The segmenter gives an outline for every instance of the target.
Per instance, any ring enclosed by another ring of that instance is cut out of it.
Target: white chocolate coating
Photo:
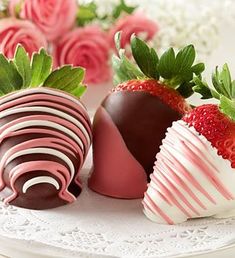
[[[183,222],[190,218],[213,216],[220,217],[235,215],[235,171],[231,166],[230,161],[224,159],[217,154],[217,150],[211,146],[210,142],[203,136],[198,133],[193,127],[189,127],[186,123],[181,120],[173,123],[172,127],[168,128],[167,133],[159,152],[156,157],[157,159],[148,189],[143,200],[144,208],[144,212],[148,218],[158,223],[163,223],[174,224]]]
[[[29,180],[24,183],[22,190],[23,193],[26,193],[29,188],[37,184],[45,183],[49,184],[54,185],[54,187],[58,190],[60,187],[58,183],[54,178],[45,176],[39,176],[41,177],[36,177]]]

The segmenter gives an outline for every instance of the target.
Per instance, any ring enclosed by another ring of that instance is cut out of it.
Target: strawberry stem
[[[113,57],[113,68],[115,72],[115,79],[114,83],[117,84],[133,79],[141,79],[148,78],[158,80],[165,84],[167,86],[178,90],[181,95],[185,97],[190,97],[193,93],[192,87],[195,86],[193,79],[195,75],[200,77],[205,68],[203,63],[194,64],[196,53],[195,49],[193,45],[189,45],[183,48],[176,54],[173,48],[170,48],[159,57],[156,51],[139,38],[133,35],[131,38],[131,49],[135,64],[125,55],[125,50],[120,48],[121,34],[119,31],[115,36],[116,47],[118,51],[118,55]]]
[[[214,98],[218,100],[219,100],[219,105],[221,112],[222,112],[229,117],[234,120],[235,120],[235,81],[231,79],[231,75],[230,70],[227,64],[224,64],[221,71],[220,72],[217,66],[215,70],[215,71],[212,75],[212,81],[213,87],[210,87],[206,82],[201,80],[201,78],[197,77],[194,78],[194,81],[195,85],[193,88],[194,91],[200,94],[202,99],[207,99]]]
[[[85,73],[84,69],[80,67],[73,67],[70,65],[66,65],[57,69],[52,72],[52,57],[48,55],[44,49],[41,49],[38,53],[34,53],[30,59],[25,49],[19,44],[16,49],[14,57],[12,60],[8,59],[2,54],[0,54],[0,96],[22,89],[37,87],[43,86],[62,90],[72,94],[79,97],[83,94],[86,88],[82,83]]]

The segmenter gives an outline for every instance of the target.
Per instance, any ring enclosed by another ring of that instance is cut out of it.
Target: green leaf
[[[119,31],[115,34],[114,38],[115,46],[118,52],[121,50],[121,31]]]
[[[235,96],[235,80],[233,80],[232,83],[232,97],[234,100]]]
[[[231,76],[229,68],[227,64],[224,64],[221,72],[219,76],[219,78],[230,98],[232,98],[232,89]]]
[[[115,85],[120,83],[126,81],[133,79],[143,78],[145,77],[144,75],[130,60],[125,57],[124,53],[120,53],[120,58],[114,55],[113,55],[112,59],[112,63],[113,69],[115,73],[114,78],[114,83]]]
[[[165,83],[169,86],[173,87],[174,88],[178,88],[176,87],[187,82],[190,82],[193,78],[193,74],[191,70],[186,70],[188,71],[183,71],[185,72],[181,74],[177,74],[171,77],[173,78],[166,80],[165,79]]]
[[[217,66],[215,70],[215,71],[212,75],[212,82],[214,87],[219,94],[221,94],[230,99],[232,99],[232,85],[230,72],[227,65],[225,64],[221,72],[220,73]]]
[[[98,18],[97,11],[97,5],[93,2],[83,5],[80,4],[77,15],[77,23],[79,26],[83,26],[97,18]]]
[[[52,57],[48,55],[44,49],[41,49],[39,53],[34,53],[32,59],[32,78],[31,82],[30,87],[37,87],[43,84],[45,80],[51,72],[52,68]]]
[[[193,80],[193,81],[195,85],[194,87],[193,85],[193,89],[195,93],[196,92],[202,95],[201,99],[209,99],[213,97],[211,90],[207,84],[208,83],[203,82],[199,77],[195,77]]]
[[[223,91],[223,89],[220,84],[219,78],[219,74],[218,67],[216,67],[215,71],[212,75],[212,82],[214,87],[217,92],[223,94],[223,95],[227,93]]]
[[[54,88],[66,91],[67,92],[71,92],[75,91],[78,87],[81,87],[81,83],[84,77],[85,73],[84,69],[80,67],[76,67],[74,68],[70,65],[66,65],[52,72],[45,81],[43,85],[47,87]]]
[[[34,53],[30,65],[30,60],[24,48],[19,46],[17,49],[13,60],[9,60],[2,54],[0,54],[0,97],[8,93],[28,87],[35,87],[46,86],[52,88],[59,89],[70,93],[75,96],[79,97],[83,94],[86,89],[86,86],[82,84],[85,72],[83,68],[79,67],[73,67],[69,65],[62,67],[52,72],[52,57],[47,54],[44,49],[41,49],[39,53]]]
[[[85,85],[80,85],[72,91],[71,90],[71,94],[79,98],[84,94],[87,88]]]
[[[112,16],[114,19],[118,19],[123,12],[128,14],[132,14],[135,10],[138,7],[134,6],[128,6],[125,2],[124,0],[120,0],[120,3],[115,7],[113,11]]]
[[[131,47],[133,56],[137,64],[141,70],[146,76],[150,78],[159,79],[159,75],[157,71],[157,67],[159,60],[157,54],[153,48],[149,48],[147,44],[145,42],[134,36],[133,36],[131,40]]]
[[[193,45],[189,45],[180,50],[177,55],[175,61],[174,73],[177,74],[183,74],[190,69],[194,62],[195,58],[196,55],[194,46]]]
[[[8,61],[3,54],[0,54],[0,92],[4,94],[6,94],[21,88],[23,83],[22,77],[21,77],[14,64],[12,61]]]
[[[131,41],[131,48],[134,59],[138,67],[137,67],[124,56],[123,50],[120,50],[121,33],[120,32],[115,35],[115,40],[116,46],[119,51],[119,57],[113,57],[113,66],[115,73],[114,78],[114,82],[117,83],[133,79],[148,78],[152,78],[156,80],[161,80],[164,84],[177,90],[185,97],[189,97],[193,92],[192,87],[195,86],[192,81],[194,74],[200,77],[205,68],[204,64],[200,63],[193,66],[196,54],[193,44],[188,46],[179,51],[177,55],[175,55],[174,48],[169,48],[159,59],[155,50],[149,47],[146,43],[135,36],[132,36]]]
[[[193,88],[196,85],[192,82],[185,82],[181,84],[180,85],[177,89],[177,90],[181,95],[182,96],[185,98],[189,98],[194,93]]]
[[[5,95],[5,94],[0,88],[0,97]]]
[[[174,49],[170,48],[167,52],[165,52],[160,59],[159,66],[158,68],[160,73],[160,76],[164,78],[164,83],[178,90],[182,96],[189,96],[192,92],[191,82],[194,74],[199,75],[205,68],[203,62],[193,66],[195,60],[196,54],[195,49],[193,45],[188,45],[179,51],[175,57]],[[188,89],[185,87],[188,85]]]
[[[18,71],[22,78],[23,82],[23,83],[22,87],[25,88],[29,86],[31,82],[31,72],[30,59],[27,53],[23,47],[19,45],[18,44],[15,54],[14,59],[13,61]]]
[[[154,71],[155,69],[155,74],[153,74],[153,78],[157,79],[158,80],[159,80],[160,76],[158,69],[159,59],[158,55],[154,48],[150,48],[150,52],[153,64],[154,66],[155,64],[155,68]]]
[[[231,118],[233,120],[235,120],[235,100],[231,100],[228,98],[222,95],[220,97],[220,110],[225,114]]]
[[[160,76],[164,78],[165,79],[170,79],[172,78],[174,74],[175,60],[175,53],[173,48],[169,48],[161,57],[159,61],[158,70],[160,74]]]
[[[199,63],[191,67],[191,71],[196,75],[198,76],[199,75],[205,70],[205,64],[203,63]]]
[[[121,40],[121,32],[117,32],[115,35],[115,42],[118,53],[118,57],[117,55],[113,55],[112,60],[112,64],[114,72],[114,83],[115,85],[122,82],[133,79],[141,78],[145,77],[144,75],[137,66],[130,61],[125,55],[125,50],[121,48],[120,44]]]

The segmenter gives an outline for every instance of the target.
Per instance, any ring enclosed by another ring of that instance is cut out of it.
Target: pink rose
[[[15,7],[21,3],[21,7],[19,15],[20,18],[30,20],[37,25],[37,26],[46,36],[49,41],[53,41],[68,31],[75,23],[77,11],[77,1],[75,0],[14,0],[10,0],[9,11],[12,16],[15,12]]]
[[[0,52],[4,53],[8,58],[13,58],[16,46],[20,43],[26,50],[30,56],[34,52],[39,50],[42,47],[47,48],[47,43],[46,39],[42,33],[37,28],[34,24],[29,21],[20,20],[13,18],[0,19]]]
[[[122,31],[121,40],[121,47],[124,48],[128,45],[129,45],[131,36],[133,34],[139,35],[144,34],[145,40],[151,40],[158,31],[159,29],[156,23],[153,21],[145,17],[146,16],[142,13],[137,12],[131,15],[128,15],[123,18],[120,18],[109,32],[109,41],[112,47],[115,48],[114,40],[114,36],[118,31]]]
[[[86,83],[100,83],[106,81],[110,78],[110,70],[108,62],[109,60],[109,45],[106,34],[97,26],[87,26],[83,28],[78,28],[66,34],[62,38],[54,48],[54,59],[56,66],[60,66],[66,64],[72,64],[75,66],[81,66],[86,68],[86,77],[85,79]]]

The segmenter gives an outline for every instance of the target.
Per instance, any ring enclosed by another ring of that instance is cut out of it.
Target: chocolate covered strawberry
[[[220,73],[217,68],[212,78],[214,88],[209,88],[207,84],[201,81],[200,78],[195,78],[196,85],[193,89],[202,94],[203,98],[209,98],[214,97],[219,100],[219,104],[205,104],[197,107],[187,114],[180,120],[173,123],[172,127],[168,128],[166,136],[162,143],[161,150],[157,155],[153,174],[150,176],[151,180],[143,201],[145,214],[152,220],[161,223],[173,224],[182,222],[190,218],[210,216],[223,217],[231,216],[235,214],[235,187],[234,189],[235,175],[234,171],[235,165],[235,82],[231,80],[230,72],[226,64]]]
[[[23,48],[18,46],[13,60],[8,60],[0,53],[0,179],[0,196],[5,203],[32,209],[47,209],[73,202],[81,191],[81,183],[79,177],[79,173],[91,143],[91,126],[87,111],[79,99],[85,88],[81,83],[85,72],[82,68],[67,66],[52,71],[52,60],[43,49],[38,53],[34,53],[31,61]]]
[[[90,188],[102,194],[115,197],[124,198],[139,198],[143,196],[152,168],[156,153],[159,149],[161,142],[164,137],[166,129],[171,125],[173,121],[180,119],[184,114],[191,110],[190,105],[184,100],[191,95],[194,84],[192,80],[194,74],[200,75],[204,68],[204,64],[193,65],[195,58],[195,51],[192,45],[186,47],[179,51],[177,56],[172,48],[166,51],[159,59],[154,49],[148,47],[144,42],[134,36],[131,41],[132,53],[137,65],[128,60],[121,48],[119,51],[119,56],[113,56],[113,64],[115,72],[114,78],[117,85],[104,100],[96,113],[93,126],[94,140],[94,169],[89,181]],[[116,37],[118,47],[120,40],[120,33]]]

